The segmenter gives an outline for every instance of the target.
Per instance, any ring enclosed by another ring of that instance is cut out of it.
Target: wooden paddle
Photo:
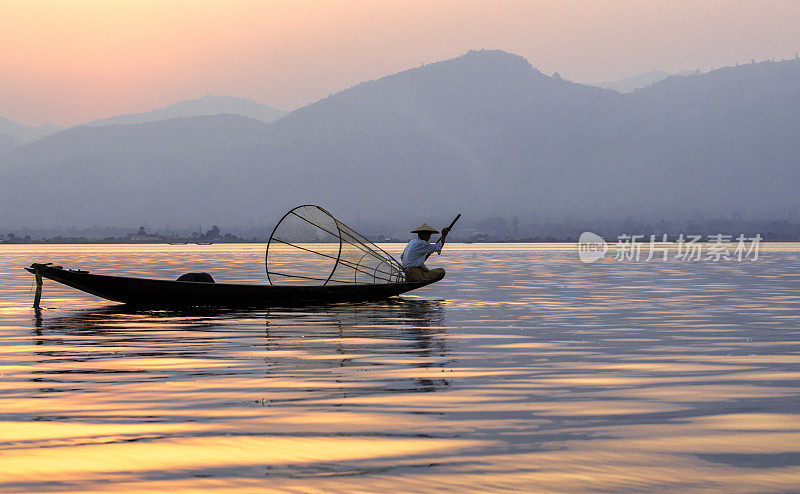
[[[461,217],[461,213],[459,213],[454,219],[449,226],[450,227],[447,227],[448,232],[452,229],[455,224],[459,219]]]
[[[454,219],[448,227],[447,226],[448,233],[459,219],[461,217],[461,213],[459,213]],[[433,252],[430,252],[426,257],[426,261],[427,259]],[[440,241],[442,237],[440,237]]]

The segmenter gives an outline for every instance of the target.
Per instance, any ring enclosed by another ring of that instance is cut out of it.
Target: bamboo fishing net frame
[[[379,284],[405,282],[405,273],[401,264],[388,253],[337,219],[324,208],[314,205],[301,205],[287,212],[275,226],[268,241],[265,259],[267,277],[271,285],[282,284],[335,284]],[[306,270],[299,273],[290,273],[283,270],[293,263],[300,266],[304,261]]]

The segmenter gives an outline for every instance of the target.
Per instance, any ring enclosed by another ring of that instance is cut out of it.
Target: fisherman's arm
[[[446,240],[447,234],[449,233],[449,229],[447,228],[443,228],[442,230],[442,234],[440,238],[436,243],[433,250],[439,254],[440,254]]]

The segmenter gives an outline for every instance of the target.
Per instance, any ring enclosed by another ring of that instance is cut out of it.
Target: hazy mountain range
[[[9,120],[0,115],[0,154],[19,146],[32,142],[40,138],[63,129],[63,127],[51,124],[45,124],[38,126],[27,126],[23,124]]]
[[[131,114],[96,120],[85,124],[89,126],[122,125],[151,122],[174,118],[193,116],[208,116],[222,114],[230,114],[243,116],[269,123],[271,123],[288,113],[248,98],[228,96],[217,96],[210,94],[200,98],[182,101],[159,109],[143,113]]]
[[[587,84],[590,85],[614,90],[623,93],[627,93],[644,88],[659,81],[663,80],[673,75],[678,75],[683,76],[690,75],[693,71],[685,71],[678,74],[673,74],[662,71],[651,71],[623,78],[616,81],[599,82]]]
[[[243,116],[269,123],[273,122],[288,113],[248,98],[228,96],[218,96],[209,94],[204,97],[182,101],[147,112],[122,115],[96,120],[75,126],[92,126],[125,125],[158,121],[175,118],[197,116],[209,116],[221,114],[227,114]],[[12,149],[65,129],[61,126],[48,124],[32,127],[0,117],[0,156]]]
[[[746,217],[797,219],[800,211],[797,189],[800,184],[800,59],[729,67],[704,74],[672,76],[629,94],[575,83],[542,74],[521,57],[498,51],[474,51],[457,58],[424,66],[354,86],[269,123],[236,115],[193,116],[137,124],[70,128],[0,155],[0,228],[31,226],[271,224],[286,210],[300,203],[317,203],[355,224],[390,224],[443,223],[458,211],[476,219],[497,215],[539,222],[597,218],[686,218],[739,215]]]

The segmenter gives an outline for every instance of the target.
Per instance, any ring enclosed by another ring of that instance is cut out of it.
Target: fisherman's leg
[[[411,282],[420,282],[425,281],[424,275],[423,271],[421,267],[410,267],[405,269],[406,275],[406,281]]]
[[[425,274],[425,281],[437,281],[443,279],[445,275],[445,270],[442,268],[437,268],[432,270],[428,270]]]
[[[431,270],[424,265],[417,267],[406,268],[406,280],[412,282],[429,282],[441,280],[445,275],[445,271],[443,268],[439,268]]]

